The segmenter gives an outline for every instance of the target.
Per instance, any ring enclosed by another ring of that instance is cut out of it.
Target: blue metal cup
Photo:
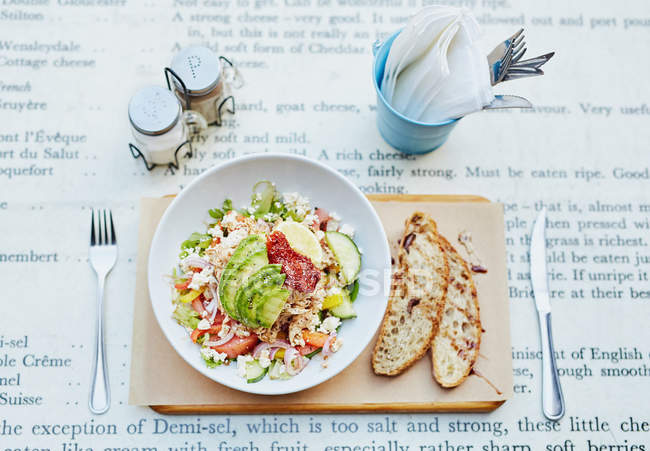
[[[395,110],[385,99],[380,89],[384,73],[386,61],[392,44],[400,31],[399,30],[382,43],[378,42],[373,47],[374,60],[373,71],[374,86],[377,94],[377,125],[380,133],[386,142],[397,149],[408,154],[425,154],[433,151],[442,145],[447,139],[451,131],[455,126],[459,119],[454,119],[439,123],[428,123],[412,120]]]

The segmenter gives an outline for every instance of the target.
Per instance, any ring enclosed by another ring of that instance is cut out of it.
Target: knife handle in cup
[[[564,416],[565,410],[564,400],[560,384],[555,355],[552,336],[551,319],[551,312],[546,313],[539,313],[540,328],[541,334],[542,360],[542,403],[544,415],[550,420],[554,421],[558,421]]]

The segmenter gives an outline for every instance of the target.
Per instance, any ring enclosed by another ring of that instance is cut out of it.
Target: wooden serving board
[[[369,362],[375,339],[350,366],[333,378],[313,388],[297,393],[276,396],[254,395],[227,388],[205,377],[185,363],[166,340],[154,316],[148,294],[146,271],[150,243],[159,220],[171,199],[142,199],[140,223],[129,404],[148,405],[161,414],[204,414],[397,412],[482,412],[494,410],[512,396],[512,369],[503,212],[502,205],[491,203],[483,197],[468,195],[368,195],[381,219],[394,253],[406,216],[417,210],[428,212],[438,222],[439,230],[455,246],[457,234],[462,230],[470,230],[474,236],[475,247],[488,268],[488,274],[475,276],[484,331],[479,359],[476,365],[483,377],[472,375],[461,385],[453,389],[443,389],[436,384],[431,375],[431,363],[429,353],[404,373],[396,377],[375,376]],[[461,255],[465,251],[456,245]]]

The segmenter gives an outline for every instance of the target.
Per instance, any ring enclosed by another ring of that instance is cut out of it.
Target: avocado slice
[[[256,318],[255,302],[270,290],[280,286],[284,283],[285,275],[281,273],[281,265],[274,264],[272,265],[265,265],[247,279],[239,288],[236,295],[236,301],[235,303],[240,320],[244,324],[249,327],[259,327],[259,323]]]
[[[266,250],[266,243],[264,237],[260,235],[250,235],[241,241],[226,265],[220,279],[219,286],[219,294],[220,298],[224,296],[226,286],[228,281],[233,275],[240,265],[250,256],[262,250]]]
[[[284,306],[289,295],[289,291],[280,287],[278,287],[268,291],[256,301],[255,305],[257,322],[263,327],[271,327],[278,317]]]
[[[268,260],[266,248],[249,256],[239,265],[234,269],[228,277],[222,276],[219,288],[223,288],[223,294],[220,294],[221,305],[229,316],[237,320],[241,321],[236,308],[236,294],[238,289],[246,280],[249,277],[263,267],[268,264]]]

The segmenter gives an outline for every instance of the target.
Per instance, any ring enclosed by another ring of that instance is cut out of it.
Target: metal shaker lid
[[[178,122],[181,112],[181,104],[175,95],[167,89],[157,86],[147,86],[137,91],[130,100],[128,109],[129,119],[133,127],[138,131],[144,134],[151,135],[157,135],[165,133],[173,127]]]
[[[188,95],[200,95],[208,93],[219,83],[221,68],[220,61],[213,51],[206,47],[200,46],[192,46],[181,49],[174,57],[171,64],[171,68],[178,77],[180,77],[188,91]],[[178,89],[182,91],[182,87],[176,79],[173,80]]]

